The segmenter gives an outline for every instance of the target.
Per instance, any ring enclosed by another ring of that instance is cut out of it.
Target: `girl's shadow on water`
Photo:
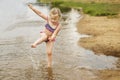
[[[54,80],[53,75],[53,71],[51,67],[49,67],[48,69],[47,67],[48,76],[48,80]]]
[[[25,76],[27,80],[55,80],[53,76],[53,71],[52,67],[49,67],[47,68],[43,66],[39,67],[39,69],[35,69],[32,67],[29,68],[25,70]]]

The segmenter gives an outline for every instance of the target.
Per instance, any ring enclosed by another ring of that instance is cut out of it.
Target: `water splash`
[[[32,50],[31,50],[28,56],[30,59],[32,63],[34,69],[35,67],[36,71],[39,67],[39,60],[35,60],[35,59],[32,54],[36,53]]]

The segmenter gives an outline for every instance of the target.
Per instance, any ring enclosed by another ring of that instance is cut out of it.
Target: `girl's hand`
[[[28,4],[28,7],[31,8],[32,8],[32,4]]]
[[[56,39],[54,38],[56,37],[52,36],[48,38],[50,41],[54,41]]]

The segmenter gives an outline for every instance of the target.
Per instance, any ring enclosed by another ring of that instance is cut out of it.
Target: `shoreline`
[[[116,18],[99,17],[91,16],[84,14],[86,15],[82,15],[84,16],[77,24],[77,28],[79,33],[83,34],[92,35],[92,37],[82,38],[80,39],[78,43],[83,47],[87,49],[93,50],[96,54],[104,54],[109,56],[113,56],[120,57],[120,33],[119,29],[120,31],[120,27],[119,20],[120,22],[120,17]]]
[[[107,80],[119,80],[120,78],[120,49],[119,50],[120,46],[120,23],[119,25],[120,18],[117,18],[109,19],[106,17],[99,17],[91,16],[84,14],[82,20],[81,18],[77,24],[77,29],[80,34],[86,34],[91,36],[92,37],[88,37],[80,38],[78,42],[79,45],[87,49],[91,50],[95,52],[95,54],[99,55],[103,54],[109,56],[113,56],[118,57],[118,61],[117,61],[116,65],[118,69],[117,70],[113,69],[96,70],[92,71],[99,77],[96,79],[100,80],[98,79]]]

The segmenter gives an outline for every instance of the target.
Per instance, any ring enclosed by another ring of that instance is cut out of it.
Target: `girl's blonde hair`
[[[50,10],[50,14],[49,15],[52,21],[52,19],[55,21],[59,21],[60,20],[62,15],[61,16],[61,12],[60,9],[55,7],[56,8],[53,8]]]

